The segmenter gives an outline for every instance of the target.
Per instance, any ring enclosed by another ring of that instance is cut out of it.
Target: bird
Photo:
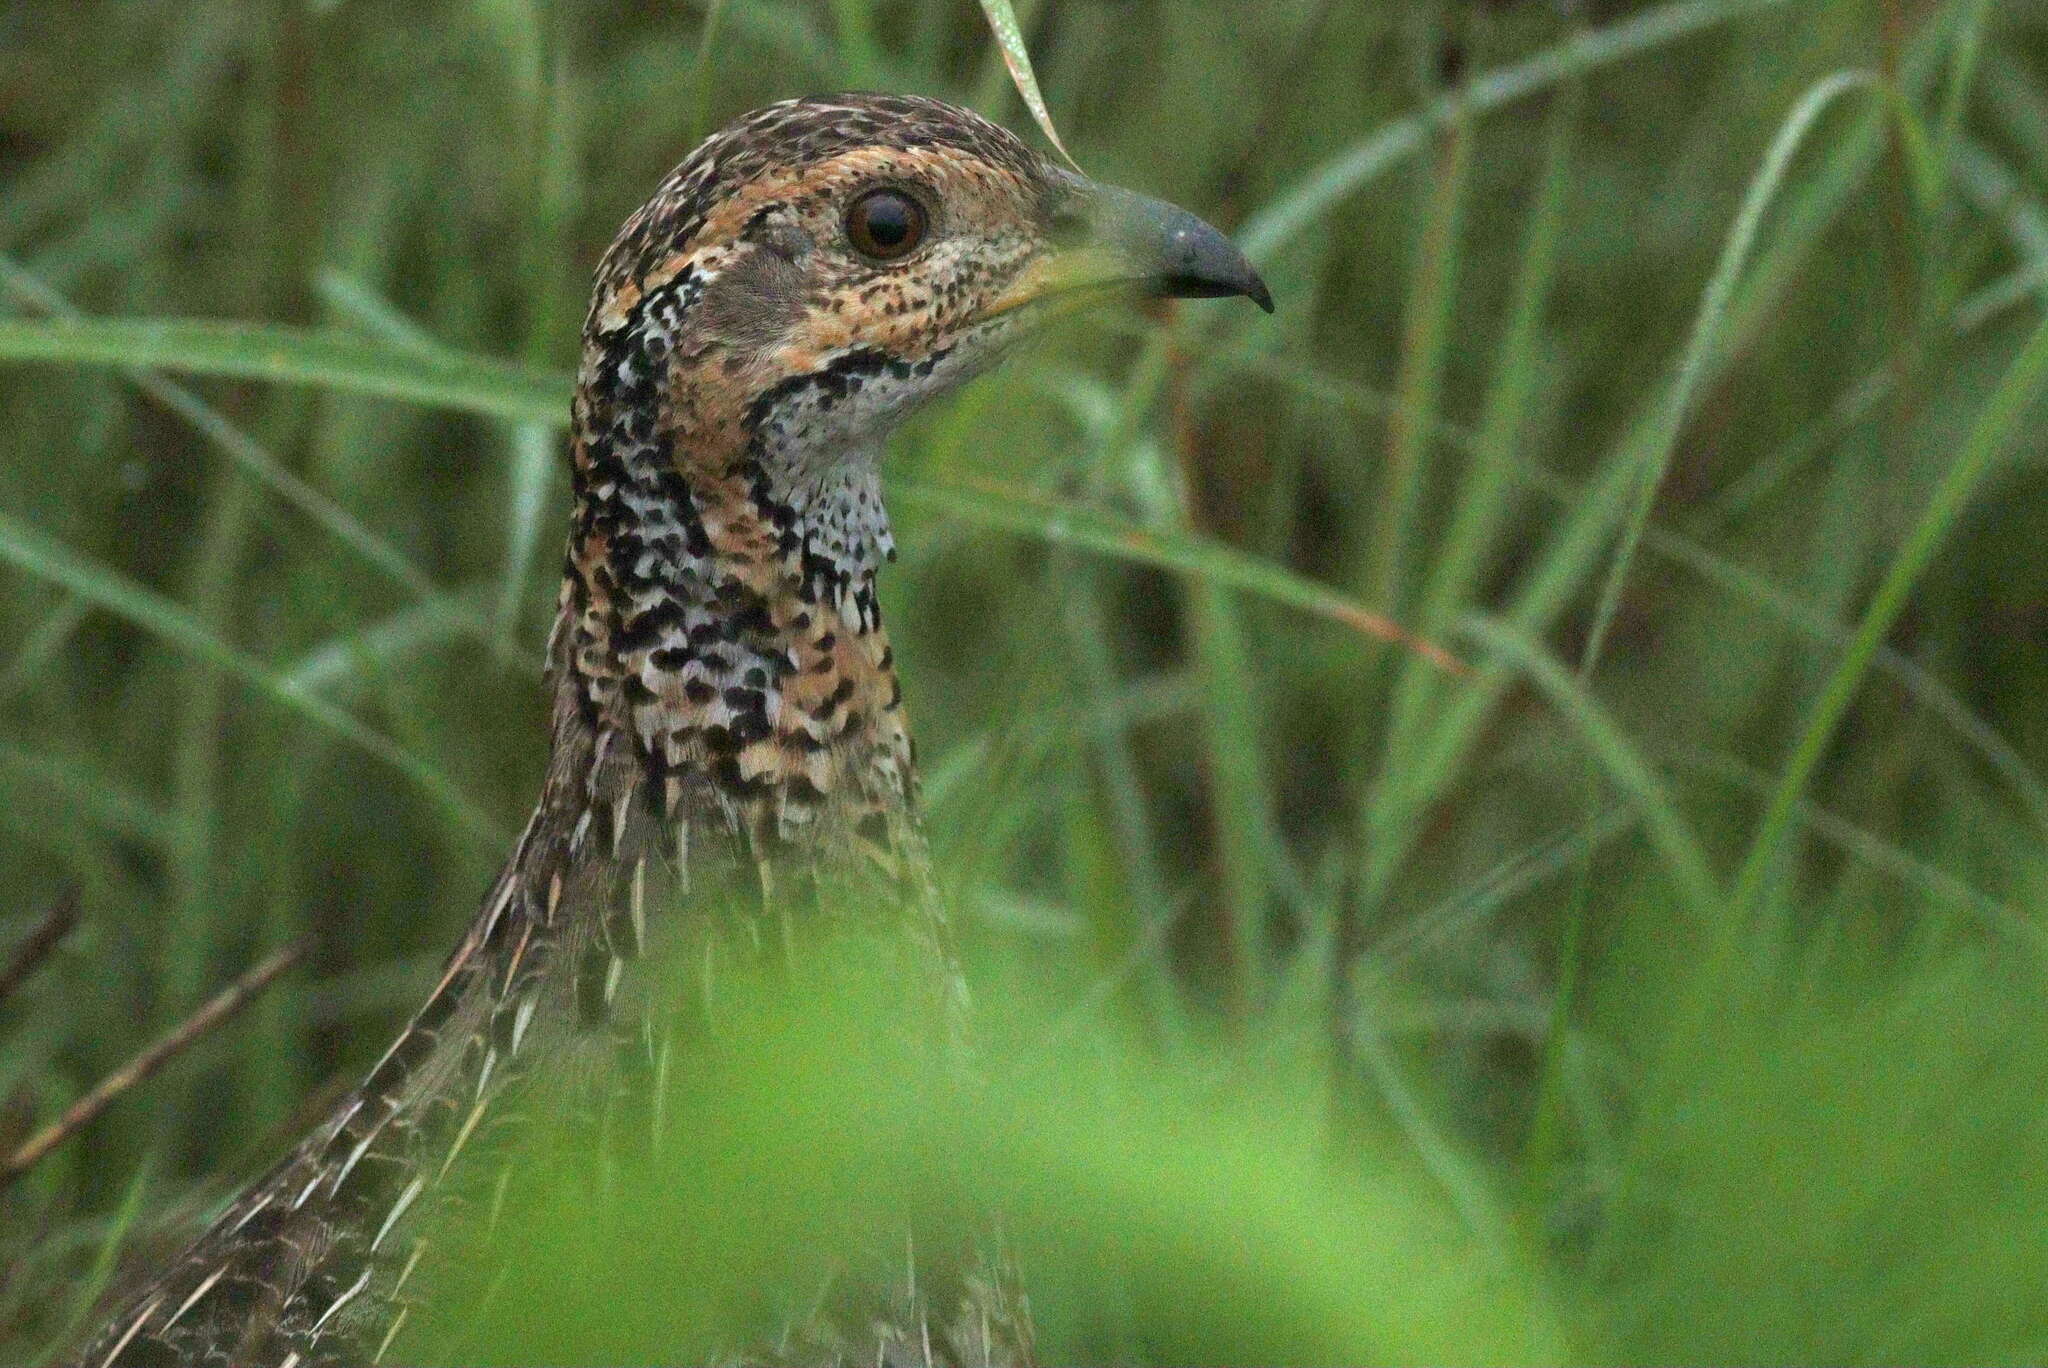
[[[567,443],[572,505],[557,612],[548,647],[550,757],[534,811],[428,997],[361,1084],[100,1328],[75,1361],[84,1368],[227,1364],[319,1368],[387,1361],[412,1310],[424,1214],[478,1157],[479,1135],[569,1074],[608,1076],[635,1038],[627,985],[662,921],[789,916],[805,883],[846,891],[911,943],[933,999],[959,1007],[959,973],[929,871],[912,737],[875,583],[896,551],[882,494],[880,460],[888,434],[910,411],[983,371],[1054,317],[1119,294],[1273,301],[1255,269],[1225,235],[1187,210],[1071,171],[977,113],[917,95],[855,93],[784,100],[738,118],[700,144],[625,222],[595,271]],[[980,1306],[980,1335],[948,1335],[957,1308],[921,1308],[922,1321],[791,1340],[817,1361],[1028,1362],[1030,1328],[1016,1308]]]

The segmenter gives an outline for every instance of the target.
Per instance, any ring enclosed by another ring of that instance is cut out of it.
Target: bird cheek
[[[904,289],[898,282],[890,282],[886,289],[869,288],[850,291],[821,301],[792,335],[793,342],[815,352],[828,353],[858,346],[900,356],[921,354],[930,345],[931,325],[927,302],[919,292]]]
[[[705,333],[744,350],[758,350],[787,335],[805,314],[804,277],[799,265],[773,252],[757,249],[728,265],[710,280],[697,307]]]

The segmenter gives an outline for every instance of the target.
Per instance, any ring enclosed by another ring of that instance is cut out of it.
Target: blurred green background
[[[1108,1073],[1174,1079],[1170,1102],[1106,1081],[1053,1148],[1121,1194],[1067,1221],[1080,1240],[1146,1239],[1145,1209],[1240,1233],[1249,1279],[1119,1300],[1121,1328],[1066,1338],[1050,1291],[1051,1342],[1166,1360],[1225,1350],[1413,1358],[1887,1362],[2048,1358],[2048,782],[2048,331],[2048,9],[2028,0],[1527,0],[1020,0],[1017,8],[1053,117],[1090,174],[1178,200],[1235,232],[1268,277],[1279,312],[1210,303],[1085,320],[911,426],[892,451],[899,564],[882,588],[922,749],[936,850],[994,1014],[1122,1061]],[[0,16],[0,943],[20,942],[69,883],[82,893],[80,928],[0,1010],[0,1157],[260,955],[307,935],[306,964],[0,1194],[0,1362],[33,1360],[79,1325],[113,1278],[174,1246],[371,1061],[431,980],[527,810],[545,759],[540,658],[566,494],[559,438],[588,274],[622,216],[711,127],[770,98],[852,86],[918,90],[1030,125],[970,0],[764,0],[576,5],[537,0],[15,0]],[[1297,1337],[1175,1338],[1191,1324],[1257,1326],[1291,1257],[1337,1279],[1360,1323]],[[1248,1107],[1360,1160],[1356,1208],[1289,1184],[1334,1181],[1291,1148],[1263,1175],[1236,1119]],[[1383,617],[1454,654],[1458,670],[1369,630]],[[1042,1256],[1039,1287],[1081,1279],[1086,1253]]]

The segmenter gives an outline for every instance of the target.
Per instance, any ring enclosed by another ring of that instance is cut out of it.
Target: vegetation
[[[975,1165],[1009,1200],[1050,1358],[2037,1362],[2048,1350],[2048,601],[2040,545],[2048,507],[2048,9],[1980,0],[1653,0],[1649,3],[1017,0],[1039,82],[1064,141],[1091,174],[1174,198],[1232,228],[1268,277],[1279,312],[1201,304],[1085,321],[912,427],[895,446],[892,505],[905,555],[883,586],[923,750],[934,842],[977,965],[999,1106],[963,1112],[884,1085],[850,1098],[822,1026],[771,1018],[686,1093],[741,1138],[685,1157],[736,1192],[837,1201],[856,1169],[910,1191],[903,1164]],[[0,938],[9,952],[75,884],[80,925],[0,1007],[0,1158],[244,969],[306,937],[304,964],[0,1192],[0,1361],[35,1361],[79,1326],[121,1268],[171,1249],[368,1063],[427,985],[526,811],[543,763],[541,654],[564,489],[557,451],[587,274],[616,224],[696,139],[732,113],[787,93],[852,86],[919,89],[1029,125],[980,12],[964,0],[730,0],[586,7],[532,0],[29,1],[0,20]],[[646,1342],[576,1340],[575,1308],[529,1343],[599,1358]],[[788,1226],[745,1229],[745,1257],[771,1258]],[[643,1275],[706,1286],[686,1251]],[[675,1219],[738,1220],[681,1195]],[[749,1102],[813,1098],[796,1122]],[[826,1166],[808,1186],[777,1154]]]

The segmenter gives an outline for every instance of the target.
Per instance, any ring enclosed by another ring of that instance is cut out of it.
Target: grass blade
[[[518,422],[567,424],[567,379],[467,354],[425,355],[348,334],[283,325],[195,320],[99,318],[73,321],[0,319],[0,360],[45,361],[155,369],[303,385],[443,407]]]
[[[1142,528],[1100,511],[1067,504],[1028,490],[986,480],[898,483],[894,497],[924,508],[1059,545],[1077,547],[1128,562],[1147,564],[1206,578],[1337,623],[1360,635],[1401,646],[1449,675],[1469,673],[1464,663],[1440,646],[1414,636],[1404,628],[1333,589],[1305,579],[1288,570],[1202,538]]]
[[[1787,4],[1790,0],[1683,0],[1604,28],[1584,32],[1526,61],[1476,78],[1464,92],[1434,100],[1420,111],[1383,128],[1315,168],[1296,185],[1247,221],[1239,238],[1248,255],[1258,261],[1275,253],[1390,166],[1420,150],[1429,132],[1458,118],[1461,107],[1477,117],[1586,73],[1649,52],[1733,20]]]
[[[1643,545],[1652,555],[1683,568],[1731,596],[1755,607],[1764,617],[1814,641],[1839,647],[1845,645],[1852,629],[1824,609],[1775,583],[1766,575],[1711,549],[1696,537],[1652,524],[1645,531]],[[1881,648],[1874,663],[1916,702],[1941,719],[2010,786],[2044,834],[2048,834],[2048,787],[2029,762],[1947,685],[1908,658]],[[1392,397],[1356,382],[1240,351],[1224,357],[1234,366],[1285,385],[1320,402],[1380,417],[1390,412],[1397,402]],[[1509,456],[1508,473],[1522,487],[1564,510],[1578,510],[1583,519],[1601,504],[1608,486],[1599,481],[1589,484],[1565,477],[1526,457]],[[1474,462],[1487,459],[1486,436],[1440,420],[1432,429],[1438,444]],[[1401,762],[1399,768],[1435,774],[1430,761]],[[1438,759],[1448,753],[1425,735]],[[1476,687],[1492,688],[1483,669]]]
[[[439,598],[441,592],[425,572],[328,496],[285,467],[271,452],[191,391],[139,366],[124,367],[132,384],[174,412],[248,473],[368,562],[421,598]],[[81,321],[84,317],[59,295],[8,260],[0,256],[0,282],[65,321]]]
[[[206,629],[175,604],[98,566],[8,515],[0,513],[0,559],[46,582],[59,585],[165,642],[191,658],[216,666],[293,712],[388,765],[408,779],[479,843],[495,848],[503,845],[507,834],[435,768],[327,702],[299,690]]]
[[[1077,172],[1080,168],[1061,140],[1037,82],[1023,36],[1010,0],[979,0],[984,16],[1001,52],[1004,63],[1018,92],[1038,126],[1059,153]]]
[[[1464,619],[1460,632],[1535,684],[1555,709],[1570,723],[1599,765],[1634,809],[1677,890],[1700,927],[1713,927],[1721,918],[1725,899],[1707,856],[1648,763],[1585,689],[1548,653],[1512,626],[1481,615]]]
[[[1723,327],[1736,286],[1749,259],[1766,212],[1783,183],[1793,157],[1820,116],[1837,99],[1851,91],[1876,85],[1869,74],[1843,71],[1811,87],[1782,125],[1751,185],[1705,293],[1673,381],[1633,457],[1639,465],[1619,545],[1602,584],[1579,670],[1584,677],[1592,674],[1620,600],[1621,593],[1684,424],[1721,340]]]
[[[1895,556],[1855,632],[1810,710],[1792,755],[1761,821],[1736,883],[1735,906],[1747,912],[1755,909],[1789,830],[1800,799],[1870,667],[1912,591],[1989,468],[2048,379],[2048,323],[2042,323],[2017,355],[1979,416],[1976,424]]]

